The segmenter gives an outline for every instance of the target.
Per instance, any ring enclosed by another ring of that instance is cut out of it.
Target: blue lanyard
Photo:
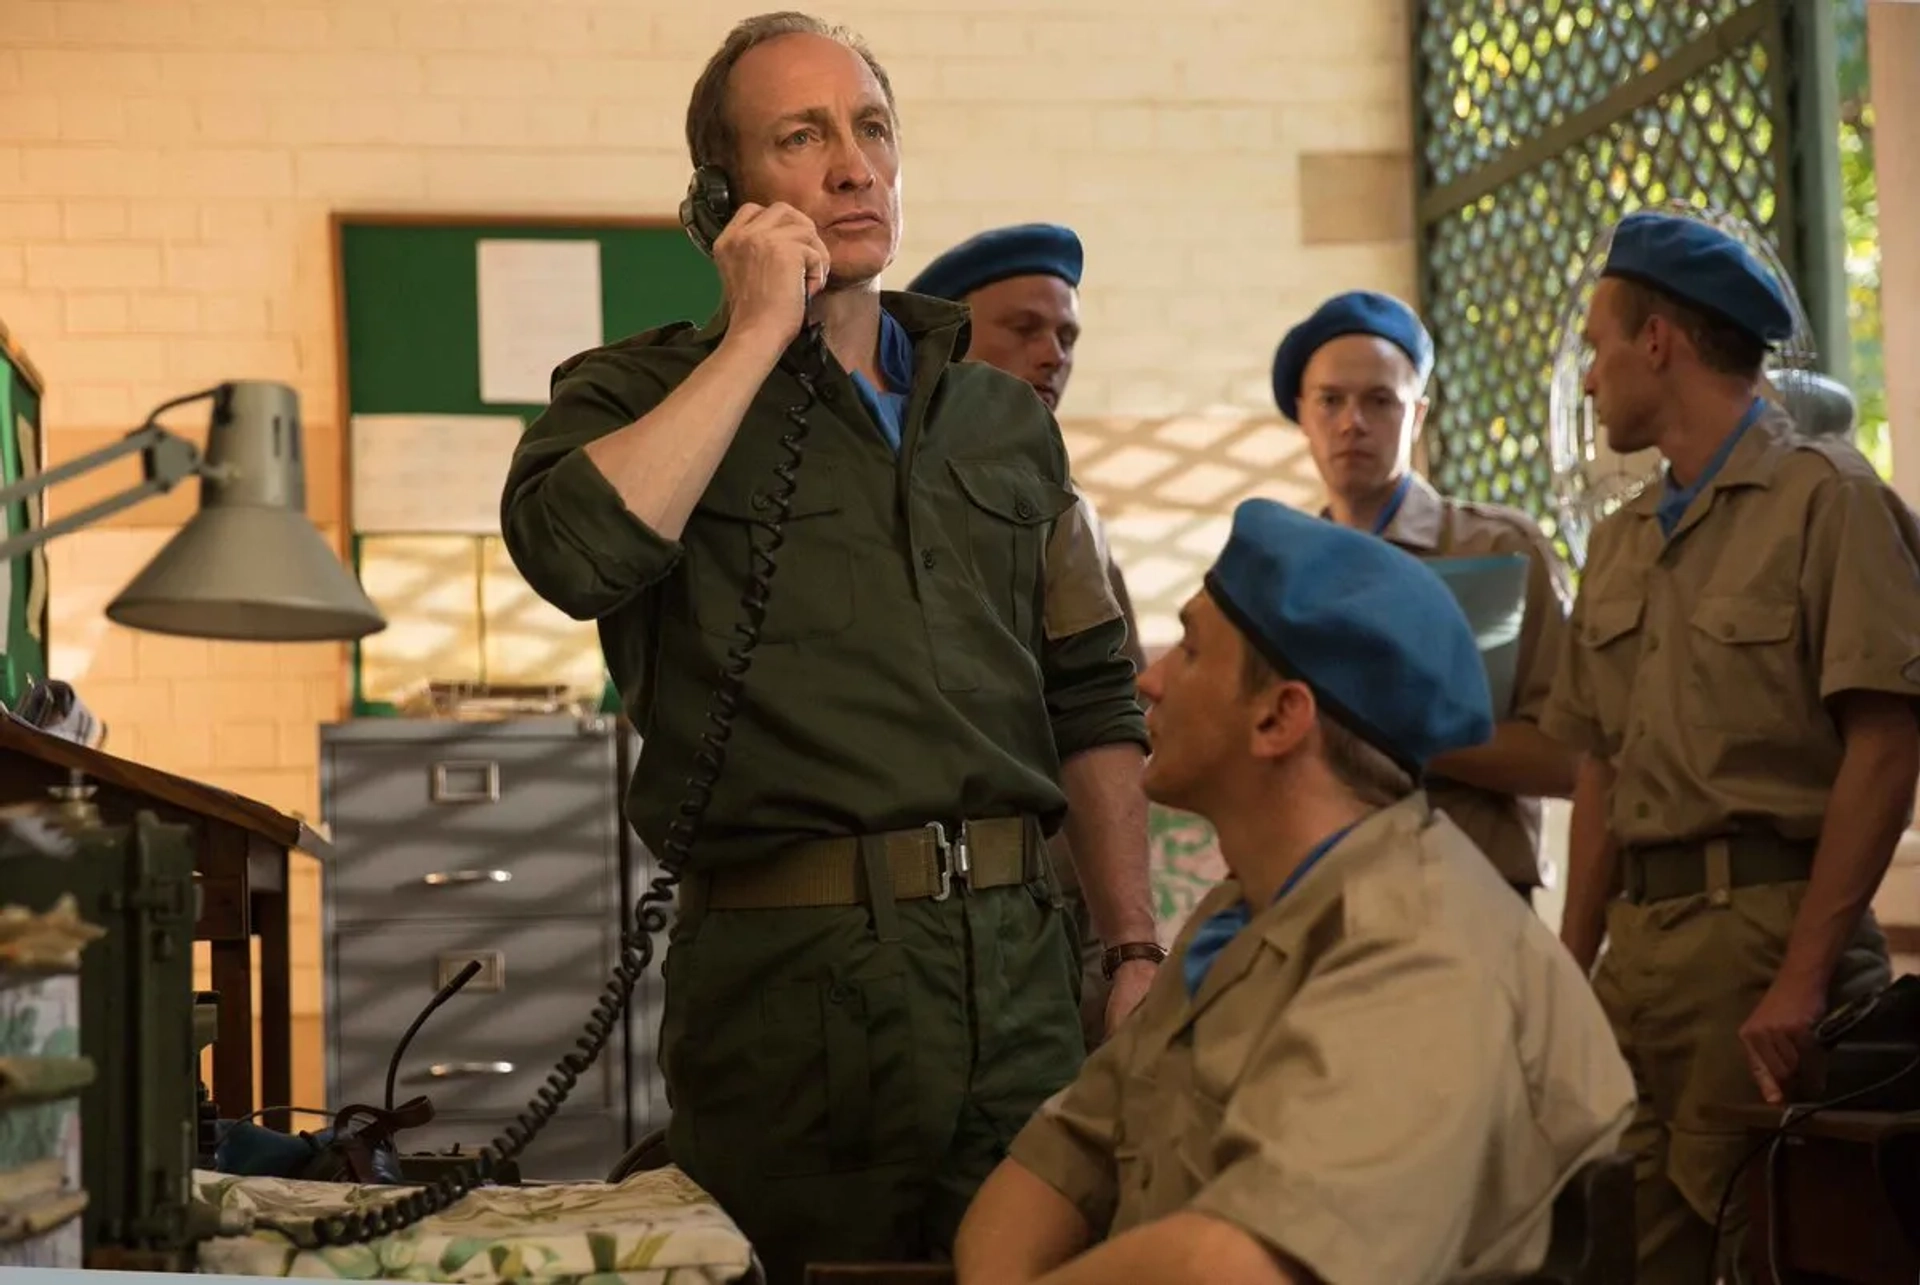
[[[1320,842],[1286,879],[1273,898],[1275,904],[1283,897],[1343,838],[1359,823],[1355,822],[1344,827]]]
[[[1203,923],[1190,940],[1182,964],[1183,977],[1190,998],[1197,995],[1214,962],[1225,947],[1252,919],[1252,911],[1243,900],[1216,913]],[[1276,904],[1354,827],[1350,824],[1320,842],[1286,879],[1270,904]]]
[[[1402,477],[1385,507],[1377,517],[1371,529],[1371,534],[1381,536],[1397,515],[1413,481],[1413,475],[1409,472]]]
[[[1765,411],[1767,404],[1764,399],[1756,397],[1733,430],[1727,437],[1692,484],[1683,488],[1675,485],[1670,466],[1667,470],[1662,494],[1656,504],[1656,518],[1664,536],[1671,536],[1694,499],[1707,488],[1724,465],[1741,439]]]

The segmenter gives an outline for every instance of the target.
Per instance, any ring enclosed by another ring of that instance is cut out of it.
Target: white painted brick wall
[[[99,428],[188,381],[225,370],[294,382],[312,420],[336,417],[325,218],[342,207],[670,214],[685,179],[681,111],[697,67],[731,22],[756,7],[732,1],[670,11],[640,3],[396,1],[390,5],[255,0],[11,0],[0,66],[0,318],[22,336],[51,379],[51,425]],[[1261,372],[1279,329],[1333,285],[1411,286],[1407,246],[1305,251],[1298,244],[1297,156],[1301,149],[1403,149],[1408,141],[1404,7],[1392,0],[1331,6],[1298,0],[1195,4],[1176,13],[1146,0],[861,1],[822,13],[862,29],[891,70],[903,105],[909,224],[898,281],[950,241],[995,221],[1046,217],[1075,223],[1089,244],[1088,310],[1094,322],[1068,412],[1080,416],[1239,404],[1263,412]]]

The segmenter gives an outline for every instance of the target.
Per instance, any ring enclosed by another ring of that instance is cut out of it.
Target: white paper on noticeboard
[[[477,245],[479,337],[481,401],[490,404],[544,404],[549,398],[551,373],[563,360],[603,344],[600,245],[594,240],[483,239]]]
[[[352,523],[356,533],[497,534],[506,473],[525,425],[518,416],[382,415],[355,415],[350,423]]]

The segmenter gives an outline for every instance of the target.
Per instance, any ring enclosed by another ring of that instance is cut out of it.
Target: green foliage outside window
[[[1866,30],[1866,0],[1835,0],[1840,118],[1840,157],[1851,341],[1851,380],[1860,407],[1858,443],[1884,476],[1891,477],[1891,444],[1888,429],[1880,297],[1880,259],[1874,153],[1874,112],[1870,102]]]

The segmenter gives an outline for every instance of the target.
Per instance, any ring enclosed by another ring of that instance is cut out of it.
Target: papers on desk
[[[551,373],[561,362],[604,343],[600,248],[598,240],[482,239],[477,247],[479,341],[481,400],[487,404],[544,404],[549,400]]]
[[[1521,632],[1525,611],[1529,560],[1522,554],[1432,559],[1426,562],[1454,592],[1474,633],[1485,664],[1495,717],[1500,718],[1511,707]]]

